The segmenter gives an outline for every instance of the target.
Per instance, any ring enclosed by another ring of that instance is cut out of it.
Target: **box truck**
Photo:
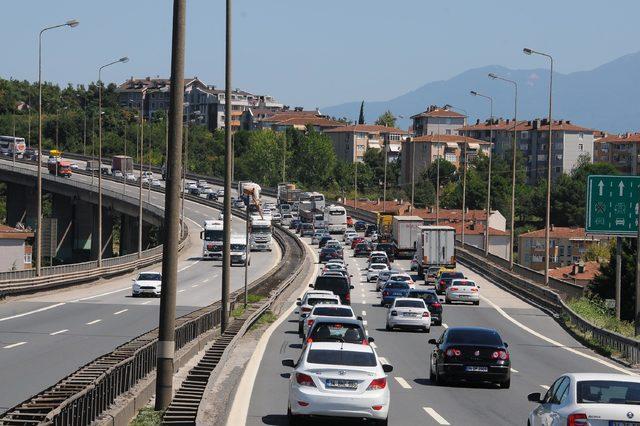
[[[456,264],[455,253],[455,228],[448,226],[419,226],[420,234],[418,238],[416,251],[418,263],[418,274],[423,276],[426,269],[433,266],[455,268]]]
[[[415,252],[418,240],[421,233],[419,228],[424,224],[423,219],[417,216],[393,216],[392,223],[392,241],[395,253],[395,257],[400,258],[411,258]]]

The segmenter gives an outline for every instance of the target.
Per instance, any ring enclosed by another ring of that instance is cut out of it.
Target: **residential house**
[[[456,134],[448,135],[438,134],[431,134],[406,139],[402,144],[401,154],[400,171],[400,180],[402,184],[410,183],[415,176],[416,181],[421,174],[433,162],[438,158],[442,158],[454,164],[456,167],[463,166],[466,159],[471,160],[481,153],[488,155],[490,143],[482,140]]]
[[[549,276],[564,281],[568,281],[574,284],[584,287],[588,285],[600,272],[600,263],[596,261],[581,262],[583,261],[559,268],[549,269]]]
[[[503,230],[495,229],[489,226],[489,253],[508,260],[510,251],[510,234]],[[477,222],[465,222],[465,243],[483,250],[485,245],[485,225]],[[454,228],[456,240],[462,241],[462,222],[445,224]]]
[[[337,157],[347,162],[352,163],[356,161],[362,162],[366,151],[370,149],[386,149],[388,161],[396,161],[399,156],[401,148],[401,142],[407,133],[400,129],[378,125],[358,125],[337,126],[324,132],[332,141]]]
[[[3,254],[0,257],[0,271],[6,271],[30,269],[32,262],[32,246],[34,234],[32,231],[28,230],[14,228],[6,225],[0,225],[0,252]]]
[[[614,165],[622,174],[633,175],[637,175],[640,168],[638,167],[640,158],[640,133],[628,133],[620,135],[601,135],[603,136],[594,140],[594,162],[605,162]]]
[[[556,268],[573,264],[581,260],[589,246],[600,242],[600,237],[591,236],[587,236],[584,228],[558,227],[551,224],[550,231],[550,255],[549,262],[550,268]],[[546,249],[545,248],[545,229],[541,229],[522,234],[518,238],[518,263],[523,266],[536,270],[544,270]]]
[[[415,136],[421,136],[438,134],[449,135],[454,135],[458,133],[458,129],[466,125],[466,115],[461,114],[451,110],[446,107],[439,107],[435,105],[431,105],[424,111],[418,114],[411,116],[412,122],[412,131]]]
[[[513,145],[513,132],[516,132],[516,142],[518,148],[526,160],[527,182],[532,185],[547,177],[547,144],[549,137],[549,125],[547,119],[539,119],[515,122],[512,120],[494,119],[483,122],[478,121],[473,125],[465,126],[458,129],[461,135],[488,141],[493,133],[493,151],[496,155],[503,156],[510,152]],[[577,165],[580,158],[586,156],[589,160],[593,160],[594,140],[594,130],[572,124],[570,120],[554,120],[552,128],[553,137],[552,158],[552,181],[564,173],[568,173]]]
[[[268,115],[260,119],[254,121],[250,126],[254,129],[270,129],[276,131],[285,131],[289,128],[293,128],[298,130],[305,131],[310,126],[316,131],[323,132],[329,129],[345,125],[345,123],[331,119],[327,116],[321,115],[318,110],[312,111],[307,111],[297,108],[294,110],[285,110]]]
[[[422,217],[427,225],[435,225],[438,217],[438,224],[443,224],[458,223],[462,222],[462,209],[440,209],[437,215],[435,208],[431,207],[426,209],[414,209],[413,214]],[[476,223],[484,226],[487,222],[486,210],[471,210],[467,209],[465,216],[465,222],[470,223]],[[489,216],[489,227],[506,232],[506,218],[497,210],[492,210]]]

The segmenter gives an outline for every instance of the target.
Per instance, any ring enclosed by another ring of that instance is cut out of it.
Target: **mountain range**
[[[549,69],[514,70],[500,66],[487,66],[466,71],[448,80],[430,82],[412,91],[386,101],[365,101],[365,116],[367,123],[371,123],[386,110],[390,110],[396,117],[404,116],[398,120],[398,127],[406,129],[410,124],[410,116],[423,111],[431,104],[442,106],[448,104],[466,110],[470,121],[480,118],[484,120],[490,116],[490,105],[487,99],[469,95],[471,89],[494,98],[494,117],[513,118],[514,106],[514,85],[488,78],[488,73],[493,73],[517,82],[519,94],[518,105],[518,119],[542,118],[548,116],[548,97]],[[565,74],[553,72],[553,118],[569,120],[574,124],[611,133],[640,131],[640,51],[619,58],[591,70]],[[322,114],[353,119],[358,116],[361,100],[322,108]]]

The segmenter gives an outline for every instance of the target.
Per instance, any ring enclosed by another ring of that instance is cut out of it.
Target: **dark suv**
[[[427,306],[430,313],[433,325],[442,325],[443,317],[443,310],[442,305],[439,301],[437,294],[435,290],[429,289],[413,289],[409,291],[408,297],[413,298],[419,298],[423,300]]]
[[[349,280],[347,277],[329,276],[318,276],[314,284],[309,286],[317,290],[327,290],[340,297],[341,303],[349,305],[351,301],[350,296],[350,291],[354,287],[349,284]]]
[[[388,258],[391,263],[395,260],[395,248],[393,244],[389,243],[378,243],[376,246],[375,250],[378,251],[384,251],[387,255]]]

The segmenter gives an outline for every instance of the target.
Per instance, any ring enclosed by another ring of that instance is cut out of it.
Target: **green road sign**
[[[588,175],[587,189],[586,232],[590,234],[624,235],[629,236],[636,236],[638,231],[638,203],[640,196],[640,176]]]

